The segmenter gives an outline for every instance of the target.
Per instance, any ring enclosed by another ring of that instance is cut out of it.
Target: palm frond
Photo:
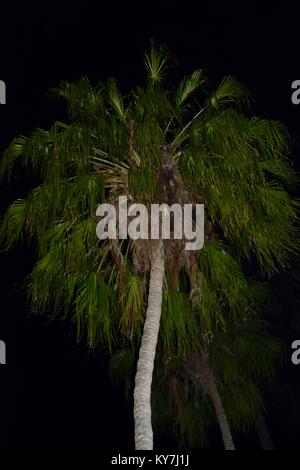
[[[189,77],[185,77],[180,83],[177,90],[176,97],[176,104],[177,106],[181,106],[190,96],[204,81],[203,72],[202,70],[195,70]]]
[[[111,79],[108,83],[109,98],[112,106],[120,120],[124,122],[126,121],[126,113],[124,107],[123,99],[118,90],[117,85],[115,80]]]
[[[157,49],[152,42],[149,52],[145,54],[145,64],[148,75],[150,79],[154,82],[159,82],[163,79],[167,63],[167,57],[166,52],[163,48]]]
[[[250,94],[246,87],[238,82],[235,78],[230,76],[226,76],[222,81],[216,91],[212,94],[210,102],[213,108],[219,109],[229,105],[235,104],[240,105],[249,105],[250,101]]]

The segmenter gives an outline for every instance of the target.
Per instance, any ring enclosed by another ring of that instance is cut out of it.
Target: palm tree
[[[72,316],[80,337],[86,332],[88,344],[106,343],[109,347],[125,338],[141,342],[137,367],[134,397],[135,435],[136,449],[153,449],[150,396],[156,346],[158,338],[164,286],[180,297],[179,279],[184,275],[187,289],[193,298],[194,315],[187,319],[186,330],[177,332],[177,344],[185,344],[189,332],[189,350],[201,347],[201,338],[196,331],[202,320],[226,324],[226,315],[223,311],[223,302],[232,299],[238,280],[232,275],[225,291],[213,291],[213,282],[203,276],[197,253],[185,251],[181,240],[97,240],[95,233],[96,206],[105,200],[117,205],[119,195],[127,195],[132,202],[201,203],[205,204],[207,240],[218,238],[235,248],[233,257],[240,263],[240,258],[256,259],[262,271],[269,273],[285,262],[288,254],[297,250],[294,225],[296,214],[296,205],[284,188],[295,183],[295,175],[288,161],[288,136],[281,123],[249,116],[250,98],[248,91],[232,77],[225,77],[215,91],[210,93],[202,70],[197,70],[174,87],[167,87],[165,77],[168,57],[164,50],[152,46],[145,58],[147,80],[144,87],[139,86],[126,96],[122,96],[114,79],[93,87],[85,77],[75,84],[63,82],[56,92],[66,100],[70,119],[67,123],[55,122],[50,130],[37,129],[29,138],[21,136],[13,141],[1,161],[1,174],[10,177],[21,170],[34,176],[37,185],[25,199],[15,201],[9,208],[3,221],[1,235],[8,249],[24,236],[33,237],[38,245],[38,259],[30,277],[29,288],[33,308],[38,311],[46,310],[53,315],[63,312]],[[238,315],[238,309],[233,304],[229,315]],[[223,274],[221,269],[212,276],[216,280]],[[223,253],[219,248],[211,253]]]
[[[212,402],[226,450],[235,450],[231,430],[230,421],[236,429],[245,428],[254,422],[259,411],[263,410],[263,401],[258,386],[265,387],[274,375],[274,366],[280,357],[280,344],[266,333],[259,321],[252,318],[250,322],[246,322],[238,326],[234,325],[227,325],[226,332],[218,332],[209,344],[204,344],[201,352],[193,353],[184,364],[185,369],[196,388],[200,388],[203,394],[209,396]],[[222,390],[223,399],[218,389]]]
[[[220,429],[225,449],[230,451],[235,449],[231,430],[245,431],[258,422],[264,409],[264,402],[261,390],[265,390],[270,384],[275,374],[275,367],[281,359],[281,344],[269,335],[263,322],[257,318],[252,318],[239,323],[227,324],[226,331],[215,331],[213,338],[203,338],[203,346],[201,351],[194,351],[184,360],[175,357],[160,361],[162,365],[156,374],[154,383],[156,400],[154,405],[160,426],[167,422],[169,427],[175,416],[176,425],[175,432],[184,445],[199,445],[204,439],[207,432],[209,423],[216,418]],[[208,400],[212,403],[214,413],[212,413],[202,400]],[[202,431],[203,436],[194,430],[198,428]],[[264,442],[270,447],[270,441],[265,438]],[[171,403],[171,407],[166,407],[166,402]],[[202,409],[199,414],[199,402]]]

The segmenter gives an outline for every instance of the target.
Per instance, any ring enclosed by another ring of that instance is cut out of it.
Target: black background
[[[291,82],[300,78],[299,40],[300,36],[300,9],[291,3],[281,2],[276,5],[263,2],[160,2],[113,2],[109,5],[100,1],[75,3],[44,1],[37,4],[26,2],[2,2],[0,8],[0,79],[7,83],[7,104],[0,107],[0,150],[4,149],[13,137],[21,133],[27,135],[36,127],[49,127],[54,119],[64,119],[64,112],[48,97],[47,90],[62,80],[75,80],[86,74],[93,83],[111,76],[116,76],[124,93],[143,80],[143,55],[152,37],[158,43],[166,43],[183,74],[191,72],[196,68],[205,68],[214,82],[229,73],[245,83],[256,96],[255,113],[283,121],[294,137],[299,139],[300,108],[291,103]],[[7,366],[0,366],[0,448],[88,448],[115,449],[132,447],[132,421],[130,408],[125,408],[122,391],[110,382],[106,370],[107,358],[102,350],[89,354],[83,345],[78,345],[68,323],[31,316],[21,284],[35,261],[33,248],[20,248],[0,257],[0,338],[7,343]],[[297,449],[300,432],[300,367],[287,364],[278,379],[268,405],[268,421],[277,448]],[[286,342],[287,350],[291,341],[300,338],[293,315],[298,309],[297,289],[282,275],[274,279],[275,305],[279,320],[270,319],[274,332]],[[14,198],[24,196],[28,188],[22,178],[12,189],[2,185],[0,192],[1,212]],[[255,437],[251,432],[247,439],[237,436],[240,448],[259,447]],[[295,146],[293,156],[295,168],[299,168],[299,151]],[[221,448],[219,437],[212,434],[212,445]],[[161,442],[161,447],[171,443]]]

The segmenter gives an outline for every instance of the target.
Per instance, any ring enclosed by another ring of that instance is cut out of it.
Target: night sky
[[[4,149],[13,137],[21,133],[27,135],[37,127],[48,128],[55,119],[65,120],[64,110],[49,95],[48,90],[63,80],[75,80],[86,74],[93,84],[110,77],[116,77],[123,92],[143,82],[143,56],[152,38],[158,43],[165,43],[172,53],[176,66],[175,75],[186,74],[203,67],[213,82],[217,83],[226,74],[234,75],[255,94],[254,114],[281,120],[288,128],[293,137],[299,141],[300,107],[291,103],[291,83],[300,78],[299,40],[300,9],[285,1],[276,6],[252,1],[229,6],[227,2],[162,2],[163,6],[153,2],[140,2],[135,7],[133,2],[111,2],[111,8],[101,2],[86,1],[77,3],[39,1],[39,6],[26,2],[0,2],[0,79],[5,81],[7,89],[7,105],[0,105],[0,150]],[[0,365],[0,448],[81,448],[117,449],[133,447],[133,426],[130,406],[126,410],[122,390],[110,382],[106,369],[107,359],[104,351],[88,352],[84,346],[76,343],[76,336],[66,321],[31,316],[22,284],[34,262],[34,248],[23,246],[0,257],[0,338],[7,343],[7,366]],[[300,366],[291,366],[289,357],[275,384],[268,408],[268,423],[276,448],[297,449],[300,429]],[[271,281],[274,288],[274,313],[268,320],[275,335],[285,342],[288,356],[290,342],[300,338],[300,328],[296,318],[299,300],[297,288],[283,273]],[[20,179],[15,187],[0,186],[0,213],[16,198],[27,195],[28,183]],[[237,436],[240,448],[259,448],[255,436],[250,433],[247,437]],[[294,167],[299,169],[299,151],[296,144],[293,151]],[[222,449],[222,443],[212,431],[211,445]],[[168,442],[161,442],[161,447],[173,445]]]

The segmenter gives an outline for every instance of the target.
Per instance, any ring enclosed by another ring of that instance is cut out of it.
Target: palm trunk
[[[152,253],[149,290],[148,299],[148,304],[142,339],[139,354],[135,379],[134,401],[135,439],[135,446],[136,450],[153,450],[153,436],[151,420],[151,387],[155,355],[160,323],[162,299],[164,271],[164,264],[163,243],[160,239],[154,247]]]
[[[207,385],[209,394],[213,403],[218,421],[222,436],[224,444],[225,450],[235,450],[235,448],[231,432],[225,411],[223,405],[221,398],[218,391],[214,376],[212,371],[210,370],[208,377]]]
[[[259,415],[255,425],[259,440],[262,450],[274,450],[274,446],[264,417],[261,413],[261,415]]]

